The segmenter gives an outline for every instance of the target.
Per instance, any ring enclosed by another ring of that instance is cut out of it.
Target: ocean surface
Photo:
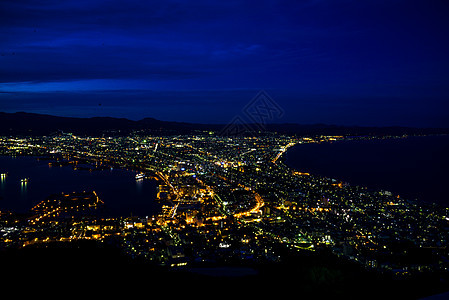
[[[427,136],[423,137],[411,137],[399,139],[352,141],[343,141],[315,144],[299,144],[289,149],[286,154],[285,161],[287,165],[300,171],[319,175],[370,188],[390,191],[394,194],[412,200],[417,199],[421,201],[434,202],[449,207],[449,136]]]
[[[158,183],[153,179],[135,180],[136,172],[118,169],[89,171],[85,170],[73,170],[71,166],[49,166],[47,160],[38,161],[35,157],[20,157],[0,156],[0,173],[8,173],[7,177],[0,177],[0,209],[22,213],[27,212],[36,204],[44,200],[52,194],[95,190],[99,197],[106,204],[101,208],[100,214],[108,216],[150,216],[160,211],[160,204],[155,201]],[[29,182],[25,184],[20,183],[22,178],[29,178]]]

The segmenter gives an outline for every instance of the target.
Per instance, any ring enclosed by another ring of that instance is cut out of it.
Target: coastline
[[[449,160],[445,154],[449,148],[449,135],[430,135],[426,136],[410,136],[406,138],[358,140],[342,140],[329,142],[297,144],[287,150],[281,161],[288,167],[300,172],[307,172],[313,175],[331,178],[351,184],[366,187],[373,190],[387,190],[396,195],[401,195],[410,200],[417,200],[429,203],[435,202],[445,206],[449,206],[449,197],[445,196],[443,189],[446,182],[449,178],[444,169],[449,165]]]
[[[136,181],[134,177],[136,170],[123,168],[105,169],[100,169],[93,171],[83,168],[75,169],[70,165],[47,166],[47,161],[42,159],[38,160],[39,157],[26,155],[20,156],[0,155],[0,160],[5,162],[9,159],[16,160],[2,165],[0,171],[9,173],[7,177],[2,179],[0,198],[3,202],[0,210],[18,213],[27,213],[33,206],[42,201],[52,194],[65,193],[94,190],[98,192],[100,197],[105,203],[105,207],[100,210],[107,216],[118,216],[123,214],[119,211],[124,210],[123,217],[130,214],[136,215],[138,210],[146,211],[145,216],[149,212],[156,213],[160,211],[160,203],[156,200],[157,186],[160,182],[152,176],[140,182]],[[30,177],[27,186],[20,186],[17,182],[23,177]],[[147,203],[148,199],[147,193],[154,194],[154,199]],[[56,179],[57,184],[49,183]]]

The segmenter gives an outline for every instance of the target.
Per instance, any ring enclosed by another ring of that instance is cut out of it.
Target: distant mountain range
[[[66,117],[21,112],[13,113],[0,112],[0,135],[47,135],[61,132],[72,132],[78,134],[94,135],[109,134],[125,134],[135,130],[141,130],[148,134],[175,134],[192,133],[200,131],[214,131],[225,135],[244,134],[257,134],[264,131],[275,132],[287,134],[308,135],[391,135],[414,134],[449,133],[449,128],[422,128],[400,127],[378,127],[346,126],[319,124],[297,124],[293,123],[271,124],[249,124],[236,121],[229,124],[205,124],[178,122],[163,121],[152,118],[146,118],[136,121],[123,118],[101,117],[84,118]]]

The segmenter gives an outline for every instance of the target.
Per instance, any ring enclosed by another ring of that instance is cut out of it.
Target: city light
[[[72,167],[75,172],[117,169],[136,170],[136,181],[154,180],[158,186],[156,199],[162,206],[161,212],[152,216],[142,216],[105,218],[92,213],[108,203],[99,198],[95,191],[73,191],[51,196],[35,205],[29,215],[17,216],[5,211],[1,213],[0,240],[3,246],[22,248],[34,245],[89,240],[101,243],[117,238],[121,249],[132,257],[139,257],[157,265],[176,268],[199,264],[203,261],[250,261],[256,263],[276,262],[285,254],[283,249],[294,253],[302,251],[313,252],[328,250],[336,256],[350,260],[367,268],[381,272],[389,272],[395,276],[407,276],[427,270],[440,271],[449,270],[446,245],[449,240],[447,209],[438,206],[409,201],[388,191],[377,191],[331,179],[293,170],[283,163],[283,156],[288,148],[298,144],[323,142],[348,139],[340,136],[296,137],[268,134],[255,137],[224,137],[206,133],[197,135],[155,136],[138,134],[112,137],[85,137],[66,134],[55,136],[20,138],[0,137],[0,150],[3,155],[28,155],[50,159],[49,166]],[[432,248],[432,259],[427,262],[405,260],[406,252],[418,253]],[[413,243],[397,253],[397,243]],[[23,192],[30,179],[21,178],[20,182]],[[5,172],[0,174],[3,183],[7,176]],[[354,137],[360,139],[369,139],[372,137]]]

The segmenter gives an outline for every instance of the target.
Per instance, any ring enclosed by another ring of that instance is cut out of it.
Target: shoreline
[[[426,188],[418,189],[425,183],[439,187],[444,186],[444,178],[438,175],[444,171],[442,164],[449,163],[447,159],[440,164],[440,159],[445,155],[437,151],[438,147],[433,148],[433,145],[439,143],[443,145],[442,149],[449,144],[449,134],[413,136],[384,139],[356,139],[297,144],[289,149],[282,157],[282,161],[288,168],[300,172],[306,172],[316,176],[329,178],[344,182],[351,185],[365,187],[370,190],[379,191],[377,190],[390,191],[397,195],[405,194],[406,199],[428,203],[437,203],[445,206],[449,206],[449,199],[445,200],[443,193],[438,199],[435,187],[431,193]],[[436,169],[434,173],[421,171],[432,166]],[[438,157],[427,155],[434,150],[439,153]],[[401,147],[406,148],[403,155],[398,153]],[[367,150],[366,156],[355,150]],[[411,180],[409,184],[406,183],[407,179]],[[394,143],[395,139],[401,143]],[[395,166],[402,166],[404,170]],[[409,144],[417,147],[409,147]],[[300,161],[303,167],[299,167]],[[416,156],[412,155],[415,151]]]
[[[126,198],[131,197],[136,200],[131,201],[129,210],[134,215],[139,215],[133,211],[145,203],[141,202],[146,196],[137,194],[139,189],[136,185],[136,190],[128,190],[134,187],[135,176],[140,171],[130,168],[124,168],[115,166],[113,169],[102,167],[92,171],[88,169],[80,168],[77,169],[71,164],[50,167],[60,172],[59,169],[65,169],[62,174],[65,178],[62,181],[64,186],[49,187],[40,187],[41,180],[33,180],[33,177],[39,179],[40,175],[37,169],[43,167],[46,172],[48,168],[46,162],[51,161],[46,159],[48,157],[29,155],[14,156],[10,155],[0,155],[0,159],[17,160],[28,159],[28,169],[34,175],[30,177],[27,189],[22,191],[20,186],[16,187],[14,183],[17,178],[21,178],[23,171],[23,166],[18,167],[19,172],[11,174],[11,170],[16,168],[6,168],[2,165],[0,171],[8,173],[7,178],[2,178],[1,187],[5,194],[0,194],[0,199],[4,202],[0,211],[5,212],[7,211],[18,214],[24,214],[28,213],[34,205],[43,201],[52,194],[78,192],[94,190],[100,193],[101,200],[106,201],[105,206],[110,208],[102,212],[107,216],[116,217],[120,216],[125,217],[130,213],[120,213],[119,210],[124,204],[130,203]],[[145,190],[154,185],[155,191],[148,208],[153,216],[161,212],[160,203],[156,197],[158,185],[162,182],[152,171],[143,181],[151,181],[150,185],[146,185]],[[112,187],[117,186],[113,183],[119,180],[116,178],[124,176],[129,177],[126,181],[126,186],[120,189],[116,195],[117,190],[112,191],[108,188],[109,180],[112,180]],[[86,177],[90,178],[93,176],[98,178],[92,181],[85,181]],[[6,183],[13,178],[14,182]],[[17,205],[10,204],[17,201]],[[149,213],[141,215],[143,216],[150,215]],[[27,209],[27,203],[30,205]],[[69,183],[74,180],[76,182]]]

